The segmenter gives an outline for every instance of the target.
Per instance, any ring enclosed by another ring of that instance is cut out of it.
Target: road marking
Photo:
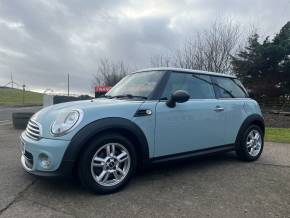
[[[14,112],[12,111],[17,111],[21,110],[31,112],[35,112],[41,109],[43,107],[37,106],[35,107],[0,107],[0,111],[9,111]]]
[[[13,123],[9,120],[3,120],[5,121],[0,121],[0,126],[9,125],[10,125]]]
[[[0,120],[0,123],[10,122],[10,120]]]

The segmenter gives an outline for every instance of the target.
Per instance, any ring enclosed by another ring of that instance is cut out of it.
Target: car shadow
[[[184,171],[191,171],[195,169],[204,168],[209,168],[215,166],[219,164],[224,164],[228,162],[235,162],[239,161],[239,160],[235,154],[235,152],[230,152],[224,153],[225,152],[221,153],[209,154],[208,155],[197,157],[188,158],[184,159],[168,161],[159,163],[152,164],[150,167],[144,169],[137,172],[137,176],[142,176],[148,174],[155,173],[167,175],[168,171],[173,172],[180,171],[181,169]]]
[[[215,167],[219,165],[223,165],[234,162],[239,162],[239,161],[234,152],[224,153],[212,154],[205,156],[192,158],[181,160],[162,162],[164,163],[153,164],[148,167],[144,169],[139,169],[136,173],[134,177],[132,182],[136,189],[136,185],[145,179],[146,180],[161,180],[165,177],[178,175],[180,173],[192,173],[195,171],[199,171],[209,169]],[[89,194],[91,193],[82,187],[78,179],[74,177],[69,179],[68,178],[64,179],[48,178],[37,177],[37,181],[38,191],[42,190],[43,191],[49,189],[50,193],[52,191],[57,193],[58,195],[63,194],[70,192],[70,194]]]

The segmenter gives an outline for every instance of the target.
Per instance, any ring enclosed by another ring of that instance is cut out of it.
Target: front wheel
[[[126,138],[121,135],[117,134],[107,134],[99,137],[91,142],[81,156],[78,169],[78,173],[81,181],[84,186],[95,192],[104,194],[109,193],[115,192],[117,191],[126,185],[132,176],[136,168],[136,153],[133,144]]]
[[[240,145],[238,145],[237,154],[240,159],[247,161],[253,161],[257,160],[260,156],[263,150],[264,142],[263,137],[263,133],[260,127],[256,125],[250,125],[244,133],[240,143]]]

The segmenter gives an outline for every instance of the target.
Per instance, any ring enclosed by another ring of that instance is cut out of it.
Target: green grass
[[[266,128],[265,141],[277,142],[284,143],[289,143],[290,145],[290,128]]]
[[[6,88],[0,88],[0,105],[23,105],[22,95],[22,90],[18,89]],[[42,105],[42,101],[43,95],[40,93],[29,91],[25,91],[24,100],[24,105]]]

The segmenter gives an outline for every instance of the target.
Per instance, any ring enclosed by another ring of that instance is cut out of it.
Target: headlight
[[[81,121],[83,115],[83,111],[78,109],[79,110],[74,110],[62,113],[57,117],[55,121],[51,127],[51,131],[54,136],[61,136],[66,134],[78,125]]]

